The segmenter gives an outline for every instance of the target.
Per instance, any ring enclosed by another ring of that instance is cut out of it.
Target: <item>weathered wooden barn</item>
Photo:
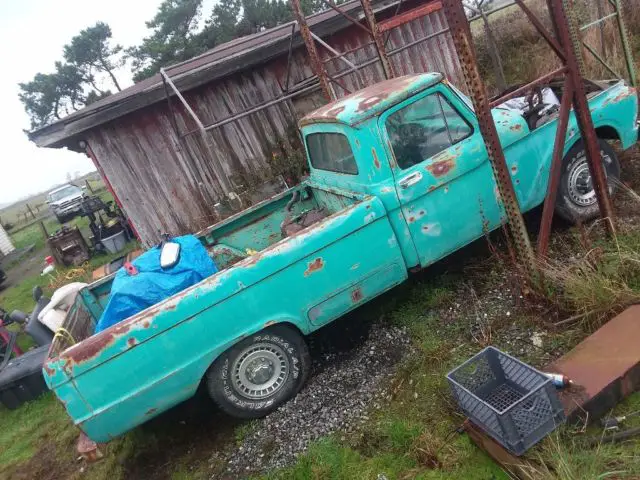
[[[326,102],[320,91],[297,26],[293,22],[226,43],[190,60],[166,69],[166,73],[203,124],[212,126],[205,136],[192,133],[198,131],[196,123],[183,104],[171,95],[160,75],[145,80],[30,134],[30,138],[40,147],[67,148],[89,154],[131,220],[141,240],[148,245],[157,241],[162,232],[175,234],[196,231],[212,223],[216,217],[214,205],[225,193],[219,178],[231,178],[240,171],[259,177],[267,168],[267,160],[276,141],[287,137],[300,115]],[[448,29],[440,2],[425,0],[380,0],[373,3],[375,14],[387,42],[386,48],[397,75],[440,70],[455,84],[462,85],[462,73]],[[327,48],[317,45],[329,73],[339,78],[347,90],[353,91],[384,78],[375,47],[369,35],[335,10],[327,10],[307,18],[307,23],[316,35],[359,68],[356,73]],[[357,20],[363,17],[361,3],[356,0],[341,5],[341,9]],[[336,85],[336,95],[341,96],[348,93]]]

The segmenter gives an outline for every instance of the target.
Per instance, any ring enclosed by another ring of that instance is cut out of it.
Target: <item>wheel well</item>
[[[610,126],[602,126],[595,129],[597,136],[602,139],[609,140],[620,140],[620,136],[615,128]]]

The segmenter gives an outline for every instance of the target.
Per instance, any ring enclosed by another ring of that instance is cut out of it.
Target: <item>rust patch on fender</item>
[[[415,218],[414,216],[410,216],[407,220],[407,222],[411,224],[411,223],[415,222]]]
[[[355,290],[351,292],[351,299],[353,303],[356,303],[360,302],[363,298],[363,296],[361,288],[356,288]]]
[[[127,343],[130,347],[134,347],[137,343],[137,341],[134,337],[130,337],[127,341]]]
[[[522,130],[522,126],[521,124],[517,124],[510,127],[510,130],[515,131],[520,131]]]
[[[43,366],[43,368],[49,376],[53,376],[55,373],[55,369],[49,367],[47,363],[46,362]]]
[[[374,147],[372,147],[371,152],[372,150],[372,155],[374,160],[374,164],[375,168],[379,170],[381,166],[380,162],[377,155],[376,151]]]
[[[318,257],[313,261],[309,263],[307,268],[304,273],[304,276],[307,277],[314,273],[315,272],[322,270],[324,267],[324,262],[322,258]]]
[[[512,173],[515,174],[516,174],[518,170],[517,165],[513,165],[511,168]]]
[[[427,189],[428,193],[432,192],[433,191],[437,188],[435,185],[431,185],[428,189],[428,191]]]
[[[453,159],[449,157],[449,159],[437,161],[430,165],[426,167],[429,172],[436,177],[440,177],[445,175],[449,172],[455,167],[455,163]]]
[[[630,87],[625,90],[619,93],[616,97],[608,99],[603,103],[603,106],[614,103],[617,103],[627,98],[636,94],[636,89],[632,87]]]

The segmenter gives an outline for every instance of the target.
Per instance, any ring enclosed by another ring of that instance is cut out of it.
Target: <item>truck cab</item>
[[[425,267],[506,222],[506,216],[471,101],[437,72],[396,78],[379,83],[329,104],[304,117],[300,123],[310,165],[312,181],[375,196],[382,200],[396,232],[403,255],[410,266]],[[554,100],[548,100],[547,95],[540,94],[539,103],[549,102],[537,118],[507,104],[496,108],[492,112],[521,210],[527,211],[542,203],[546,195],[561,89],[556,86],[547,90]],[[637,140],[637,100],[635,90],[618,81],[611,85],[589,84],[589,98],[596,130],[601,138],[605,168],[611,178],[619,176],[617,159],[604,140],[617,138],[626,149]],[[569,220],[586,220],[597,214],[597,206],[583,150],[578,145],[580,138],[574,113],[570,117],[565,150],[566,155],[574,148],[578,160],[565,175],[566,196],[560,195],[559,202],[570,204]]]

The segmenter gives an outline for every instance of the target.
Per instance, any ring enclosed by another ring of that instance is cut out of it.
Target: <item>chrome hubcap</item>
[[[253,399],[261,399],[273,395],[283,386],[289,374],[290,368],[288,358],[284,352],[279,346],[268,343],[258,343],[244,349],[232,365],[233,379],[233,384],[237,393],[246,398]]]
[[[597,201],[593,184],[586,157],[583,153],[578,161],[573,164],[569,172],[568,194],[572,202],[578,206],[587,207],[596,203]],[[601,151],[604,167],[605,165],[605,175],[607,175],[606,165],[611,164],[611,159]]]

